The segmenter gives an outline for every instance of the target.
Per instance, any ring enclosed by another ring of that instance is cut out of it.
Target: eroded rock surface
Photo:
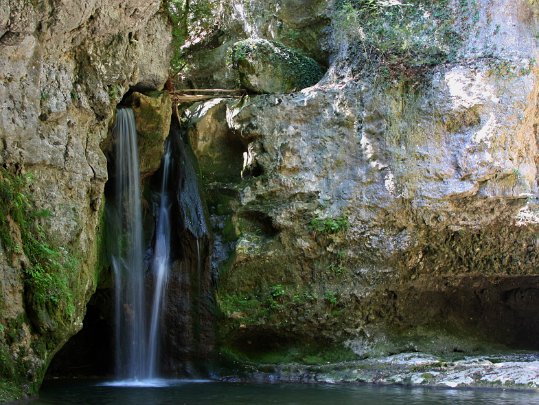
[[[197,106],[190,135],[195,152],[202,163],[208,147],[208,135],[202,127],[215,129],[212,141],[230,139],[244,147],[236,149],[243,154],[242,177],[223,178],[203,169],[216,240],[213,264],[219,268],[218,300],[227,318],[223,324],[225,340],[237,348],[252,352],[272,350],[272,341],[347,340],[365,355],[383,341],[387,352],[403,351],[419,335],[413,349],[433,349],[432,336],[476,336],[516,346],[537,347],[523,336],[536,334],[538,322],[525,308],[537,308],[538,229],[537,172],[538,76],[534,61],[538,54],[534,37],[538,31],[537,5],[524,1],[511,2],[468,1],[475,18],[464,16],[458,6],[449,4],[433,11],[452,17],[438,23],[451,37],[438,48],[451,44],[457,48],[434,57],[436,66],[409,64],[408,54],[398,55],[399,67],[378,56],[380,75],[366,68],[365,49],[353,45],[350,34],[339,34],[339,21],[333,21],[332,64],[323,82],[296,94],[266,95]],[[438,350],[474,350],[458,339]],[[226,115],[227,126],[214,122]]]

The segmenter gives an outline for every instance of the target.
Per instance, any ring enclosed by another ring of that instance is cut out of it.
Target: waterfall
[[[148,363],[149,377],[153,379],[156,375],[156,362],[158,354],[159,338],[160,338],[159,327],[164,300],[164,296],[168,279],[170,266],[170,240],[171,236],[170,227],[170,207],[168,191],[168,180],[171,162],[171,151],[170,142],[167,140],[166,150],[163,159],[159,209],[158,214],[152,269],[154,278],[154,291],[150,327],[149,344]]]
[[[146,326],[143,255],[141,199],[137,138],[134,115],[131,109],[123,108],[118,110],[113,132],[115,139],[115,194],[112,218],[114,241],[112,260],[115,284],[115,332],[116,354],[116,373],[119,378],[137,379],[148,378],[147,357],[147,331]]]
[[[137,153],[137,138],[133,110],[121,107],[118,111],[113,133],[115,141],[115,172],[112,178],[114,196],[111,200],[112,262],[115,284],[115,331],[116,375],[118,379],[113,385],[155,386],[160,368],[177,371],[177,367],[167,364],[169,358],[180,362],[198,353],[200,344],[211,351],[213,333],[210,310],[211,306],[210,279],[209,267],[204,265],[203,253],[208,251],[208,231],[204,214],[204,206],[199,193],[194,162],[187,144],[182,138],[177,121],[173,122],[171,135],[167,141],[162,163],[158,205],[154,238],[153,256],[148,267],[144,265],[144,252],[141,204],[140,168]],[[168,344],[165,364],[160,364],[160,344],[162,340]],[[151,271],[153,291],[145,290],[146,270],[149,266]],[[201,329],[201,318],[205,324]],[[173,227],[172,222],[181,225]]]

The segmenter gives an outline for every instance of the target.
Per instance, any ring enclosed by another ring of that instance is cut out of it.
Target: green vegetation
[[[289,301],[289,297],[285,289],[282,285],[274,285],[267,291],[260,291],[249,294],[225,294],[219,297],[219,302],[221,310],[226,316],[240,321],[247,324],[261,324],[277,313],[284,309],[286,305]]]
[[[118,84],[108,85],[108,94],[111,104],[115,104],[116,103],[120,100],[122,95],[124,92],[122,86]]]
[[[511,61],[507,60],[502,60],[494,59],[490,65],[490,70],[488,71],[488,75],[500,78],[510,79],[514,79],[520,77],[528,75],[533,72],[536,63],[535,59],[531,59],[526,66],[518,66]]]
[[[34,362],[38,359],[48,361],[52,352],[66,336],[66,332],[72,329],[75,312],[73,293],[79,287],[74,284],[74,277],[77,273],[78,261],[65,247],[53,245],[45,233],[44,220],[51,215],[49,211],[37,209],[31,193],[32,178],[30,174],[13,173],[4,167],[0,169],[0,247],[14,267],[21,266],[24,283],[25,312],[14,318],[3,319],[0,328],[0,401],[18,399],[29,393],[36,393],[46,370],[46,363],[37,366]],[[29,330],[33,335],[30,352],[20,342],[28,337]],[[28,376],[28,370],[34,370],[35,374]]]
[[[270,295],[275,299],[280,297],[284,295],[285,294],[285,290],[283,286],[279,284],[278,284],[271,287]]]
[[[251,293],[224,293],[218,294],[218,300],[220,308],[224,316],[239,323],[246,325],[262,325],[267,322],[277,325],[282,321],[286,323],[291,311],[306,312],[304,311],[325,312],[329,308],[333,309],[340,304],[339,295],[333,291],[318,292],[313,290],[301,289],[291,286],[284,286],[280,284],[272,285],[269,289],[256,291]]]
[[[324,298],[329,304],[333,306],[338,304],[338,296],[335,292],[331,291],[329,291],[324,294]]]
[[[173,0],[164,0],[163,4],[170,23],[172,27],[173,47],[173,55],[171,61],[171,76],[175,75],[187,66],[186,65],[182,48],[186,41],[197,38],[201,38],[211,30],[215,24],[214,17],[212,13],[212,7],[216,7],[209,1]]]
[[[326,234],[333,234],[345,231],[349,228],[349,222],[347,218],[342,216],[335,218],[316,218],[312,219],[310,223],[310,227],[314,232]]]
[[[416,81],[436,65],[454,61],[462,39],[460,32],[466,32],[478,19],[478,7],[475,0],[460,0],[459,6],[453,7],[448,0],[409,0],[403,1],[365,0],[343,0],[337,8],[335,19],[335,29],[341,40],[350,44],[365,62],[365,67],[395,81],[406,79]],[[461,27],[458,33],[455,27]]]
[[[23,314],[16,318],[7,320],[3,333],[0,333],[0,403],[3,400],[13,400],[21,397],[23,393],[21,387],[21,383],[25,378],[25,369],[26,367],[25,360],[20,360],[25,357],[20,348],[18,353],[14,353],[12,350],[13,345],[15,345],[25,336],[22,327],[26,320]]]
[[[0,402],[6,402],[21,399],[25,396],[21,388],[17,385],[12,383],[13,382],[2,380],[0,377]],[[0,351],[0,362],[2,359],[2,354]]]
[[[73,299],[70,289],[70,277],[74,274],[78,263],[74,256],[63,247],[52,246],[48,241],[42,223],[43,219],[51,215],[48,211],[36,209],[28,188],[32,178],[31,175],[14,174],[3,168],[0,171],[0,204],[3,208],[0,214],[0,243],[12,259],[24,253],[28,260],[23,267],[25,285],[28,290],[26,297],[31,310],[35,312],[37,318],[51,318],[62,323],[71,319],[75,310]]]
[[[278,344],[278,341],[274,347],[264,349],[242,345],[242,347],[221,347],[220,354],[224,357],[230,360],[241,363],[274,364],[287,364],[294,363],[310,365],[316,365],[348,361],[357,360],[357,356],[350,349],[340,345],[330,344],[323,344],[315,342],[307,342],[284,344]]]
[[[43,90],[42,90],[40,94],[40,100],[43,102],[45,102],[50,99],[50,94],[47,92]]]
[[[287,47],[280,42],[261,39],[248,39],[234,43],[229,52],[228,63],[231,68],[238,70],[240,77],[241,84],[249,90],[260,93],[289,92],[311,86],[318,82],[324,73],[316,61],[298,52]],[[256,76],[257,80],[252,81],[250,76]]]
[[[183,57],[181,47],[184,43],[187,36],[187,29],[188,7],[189,2],[185,0],[165,0],[164,2],[168,18],[172,28],[172,37],[173,55],[171,61],[171,72],[173,75],[179,72],[184,65]]]

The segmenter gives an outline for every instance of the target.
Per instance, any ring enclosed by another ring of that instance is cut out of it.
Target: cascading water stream
[[[116,375],[118,380],[108,385],[121,386],[156,386],[160,364],[160,342],[167,336],[167,353],[172,351],[182,363],[185,354],[199,353],[201,344],[211,348],[212,325],[206,322],[201,329],[201,318],[209,320],[209,273],[203,273],[203,252],[207,250],[207,229],[202,201],[199,193],[193,161],[175,121],[162,161],[159,203],[157,211],[153,255],[150,265],[154,291],[145,296],[145,269],[141,201],[140,170],[137,152],[137,136],[133,110],[121,107],[118,111],[114,129],[115,151],[114,199],[109,200],[112,204],[111,218],[113,249],[112,261],[115,280],[115,313]],[[180,314],[181,331],[162,329],[166,325],[170,325],[170,314]],[[174,242],[184,253],[174,255],[171,249]],[[177,220],[182,227],[173,229],[170,224]],[[167,289],[173,289],[174,299],[168,298]],[[177,370],[175,366],[168,363],[163,368]],[[196,262],[185,253],[196,255]],[[170,306],[170,311],[164,311],[165,305]],[[176,268],[175,273],[171,273],[171,268]],[[171,341],[171,336],[180,338]]]
[[[156,232],[155,244],[152,268],[154,279],[154,291],[150,327],[149,343],[148,364],[149,378],[155,378],[157,371],[156,361],[158,354],[160,331],[159,325],[163,306],[165,302],[164,297],[170,269],[170,239],[171,235],[170,228],[170,207],[168,191],[168,180],[171,162],[171,151],[170,142],[167,142],[165,154],[163,158],[162,181],[160,193],[160,198],[159,209]]]
[[[147,358],[147,333],[145,315],[145,302],[143,256],[141,196],[137,139],[134,114],[131,109],[123,108],[118,110],[113,132],[116,140],[115,173],[115,197],[112,222],[113,229],[115,233],[112,260],[115,282],[115,331],[116,353],[116,373],[119,378],[140,379],[148,377]]]

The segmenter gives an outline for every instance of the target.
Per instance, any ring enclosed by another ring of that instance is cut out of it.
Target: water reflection
[[[394,404],[492,404],[496,405],[511,404],[539,404],[539,393],[526,391],[486,390],[477,389],[473,390],[422,388],[410,388],[387,386],[363,385],[297,385],[281,384],[271,385],[239,384],[215,382],[209,384],[207,380],[156,380],[162,383],[161,387],[151,386],[143,388],[132,386],[113,386],[102,383],[78,381],[53,381],[45,385],[39,399],[31,401],[31,405],[52,404],[64,404],[79,403],[104,405],[109,404],[244,404],[363,404],[367,405]]]

